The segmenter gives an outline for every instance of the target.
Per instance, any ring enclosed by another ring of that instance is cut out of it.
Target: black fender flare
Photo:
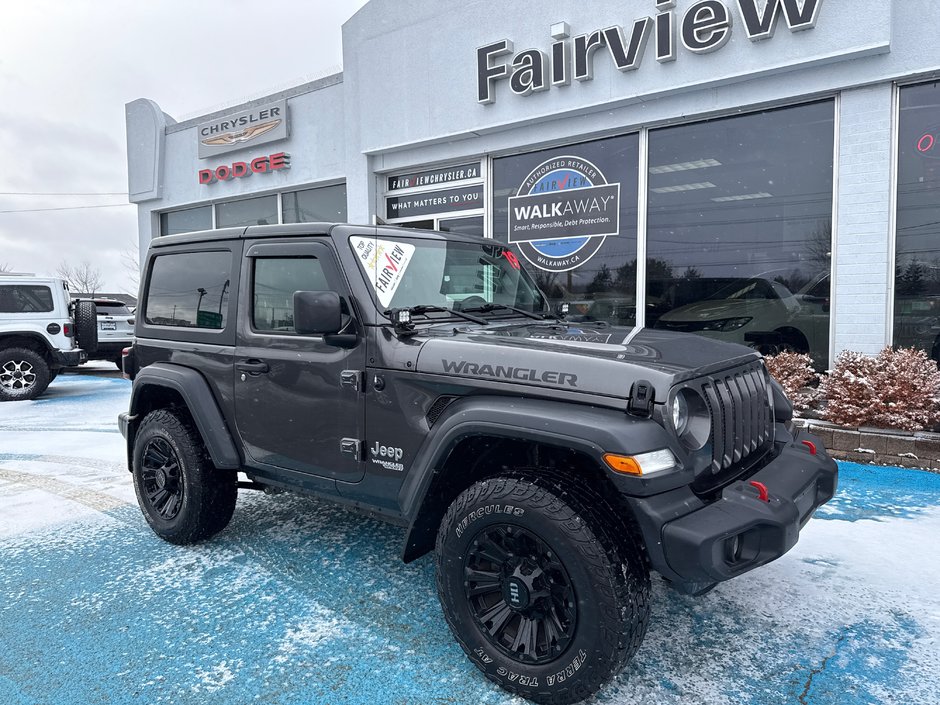
[[[231,434],[208,383],[202,375],[193,369],[168,363],[154,363],[142,369],[135,378],[130,403],[130,417],[133,421],[128,433],[128,447],[132,446],[137,423],[141,393],[148,387],[157,386],[173,390],[181,396],[193,419],[215,467],[226,469],[241,469],[242,462]]]
[[[511,438],[575,450],[593,459],[601,469],[606,467],[602,457],[606,453],[636,454],[671,446],[668,434],[660,425],[649,419],[634,417],[621,410],[545,400],[501,397],[473,396],[453,402],[435,424],[429,437],[416,457],[415,462],[399,493],[399,505],[408,523],[402,557],[407,563],[424,554],[430,537],[431,545],[437,528],[422,520],[431,512],[426,508],[433,481],[439,475],[452,450],[465,438],[480,435]]]

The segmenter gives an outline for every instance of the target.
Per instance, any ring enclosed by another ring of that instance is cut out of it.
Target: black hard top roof
[[[339,223],[317,222],[309,223],[233,227],[184,233],[153,238],[150,246],[154,248],[168,246],[241,239],[311,236],[328,236],[336,229],[340,229],[339,235],[360,233],[364,232],[394,236],[478,243],[484,241],[492,243],[493,240],[464,234],[448,233],[389,225],[355,225]]]

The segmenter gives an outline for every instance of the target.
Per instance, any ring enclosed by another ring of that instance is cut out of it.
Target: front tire
[[[36,398],[45,391],[51,380],[51,375],[48,363],[39,353],[27,348],[10,348],[0,352],[0,401],[12,401],[31,400]]]
[[[454,636],[474,664],[490,679],[505,689],[539,703],[571,704],[593,695],[622,669],[641,644],[649,617],[650,575],[632,539],[617,540],[611,517],[604,517],[605,505],[596,497],[573,493],[534,478],[497,478],[478,482],[462,493],[448,509],[437,536],[437,587],[444,614]]]
[[[233,514],[237,498],[237,480],[235,471],[218,469],[213,466],[199,434],[189,421],[168,410],[150,412],[143,420],[134,440],[133,461],[133,481],[139,505],[146,520],[155,533],[168,542],[182,545],[194,543],[211,537],[227,526]]]

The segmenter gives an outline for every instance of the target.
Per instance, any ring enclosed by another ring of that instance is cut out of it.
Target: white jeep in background
[[[134,327],[135,321],[134,314],[124,302],[115,299],[100,297],[86,299],[92,302],[96,308],[98,342],[96,351],[88,352],[88,360],[107,360],[113,362],[120,371],[122,368],[122,351],[134,343]],[[85,299],[74,298],[73,305]]]
[[[42,394],[61,369],[83,363],[97,349],[97,325],[95,305],[90,301],[71,302],[66,282],[59,278],[7,273],[0,275],[0,402],[33,399]]]

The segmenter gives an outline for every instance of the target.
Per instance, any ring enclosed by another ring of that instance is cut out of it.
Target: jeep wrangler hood
[[[632,384],[639,379],[654,384],[657,401],[663,401],[669,388],[681,380],[733,367],[757,359],[759,354],[747,347],[691,335],[658,330],[611,327],[587,327],[582,324],[523,324],[501,325],[495,322],[488,326],[460,328],[437,326],[421,332],[418,338],[423,343],[415,366],[419,372],[506,382],[628,399]]]

